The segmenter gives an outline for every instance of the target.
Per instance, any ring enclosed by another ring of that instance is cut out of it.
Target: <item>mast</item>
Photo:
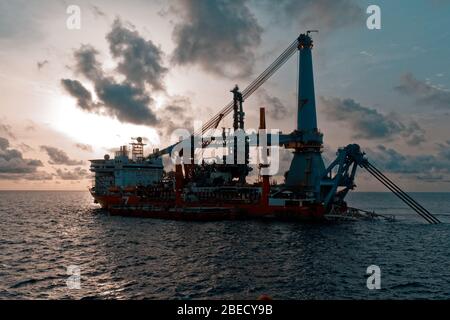
[[[305,34],[301,34],[298,39],[299,61],[299,76],[297,122],[297,129],[294,133],[297,138],[297,142],[294,146],[294,157],[291,163],[290,169],[287,174],[286,181],[286,186],[299,188],[303,192],[314,193],[316,199],[320,198],[320,181],[325,171],[325,168],[321,153],[323,145],[323,136],[319,131],[317,127],[317,122],[315,98],[312,54],[313,42],[310,36],[311,30]]]

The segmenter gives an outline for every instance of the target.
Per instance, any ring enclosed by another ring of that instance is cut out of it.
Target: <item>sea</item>
[[[88,192],[0,191],[0,299],[252,299],[256,299],[264,294],[276,299],[316,300],[323,299],[450,299],[450,193],[411,193],[414,198],[443,222],[438,225],[429,225],[390,193],[351,193],[348,199],[349,205],[383,214],[396,216],[396,221],[370,220],[309,224],[294,222],[259,221],[183,222],[110,216],[94,204]]]

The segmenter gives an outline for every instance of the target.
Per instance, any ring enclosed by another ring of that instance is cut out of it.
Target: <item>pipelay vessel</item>
[[[364,168],[398,197],[430,223],[439,223],[438,219],[421,206],[370,163],[358,145],[352,144],[338,150],[336,159],[326,168],[322,159],[323,137],[317,126],[312,57],[313,42],[311,38],[311,30],[300,36],[254,81],[241,92],[237,86],[232,92],[234,99],[218,113],[197,132],[185,134],[178,142],[162,150],[155,149],[149,156],[144,156],[144,144],[142,138],[136,138],[131,144],[131,150],[126,146],[121,146],[112,160],[108,154],[101,160],[91,160],[90,170],[95,174],[95,182],[90,191],[96,202],[113,215],[134,216],[181,220],[215,220],[249,218],[265,218],[311,220],[323,220],[329,217],[359,215],[363,212],[347,207],[345,200],[346,194],[355,187],[354,179],[358,167]],[[266,130],[265,111],[261,107],[259,132],[249,134],[245,130],[243,103],[288,60],[297,52],[299,53],[299,64],[297,126],[293,132],[288,134]],[[271,177],[279,173],[272,169],[279,159],[279,147],[292,150],[293,158],[283,184],[271,184]],[[253,183],[247,182],[250,171],[250,152],[257,149],[259,179]],[[221,121],[232,112],[234,128],[217,130]],[[216,149],[223,150],[221,155],[212,159],[198,158],[199,153]],[[164,171],[162,156],[171,155],[175,169],[169,172]]]

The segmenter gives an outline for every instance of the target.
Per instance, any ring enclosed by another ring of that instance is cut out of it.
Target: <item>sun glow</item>
[[[155,103],[155,110],[159,110],[163,108],[164,104],[167,102],[167,98],[165,96],[161,95],[158,95],[154,97]]]
[[[87,113],[76,107],[72,98],[63,96],[59,96],[52,100],[53,110],[51,126],[56,130],[68,136],[78,142],[92,145],[95,150],[117,148],[122,145],[129,144],[131,137],[142,137],[148,139],[148,150],[159,145],[160,141],[159,135],[155,129],[141,125],[126,124],[114,119],[99,115]]]

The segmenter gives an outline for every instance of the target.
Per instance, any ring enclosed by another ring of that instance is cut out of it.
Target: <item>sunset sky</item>
[[[112,1],[0,0],[0,189],[85,190],[89,183],[89,159],[97,158],[138,136],[146,137],[147,151],[166,146],[173,128],[192,126],[192,120],[207,120],[231,100],[230,90],[236,84],[245,87],[277,57],[300,33],[313,29],[321,31],[313,36],[315,47],[313,53],[319,127],[324,134],[326,159],[330,160],[338,147],[357,142],[367,153],[370,160],[409,191],[450,191],[450,1],[433,1],[279,0],[246,0]],[[295,56],[254,95],[245,104],[248,128],[257,127],[259,106],[267,107],[268,126],[288,133],[294,129],[296,116],[297,56]],[[372,4],[379,5],[382,15],[381,30],[368,30],[366,8]],[[67,27],[67,9],[72,4],[81,8],[81,28],[73,31]],[[359,191],[385,191],[379,184],[361,171],[357,181]]]

